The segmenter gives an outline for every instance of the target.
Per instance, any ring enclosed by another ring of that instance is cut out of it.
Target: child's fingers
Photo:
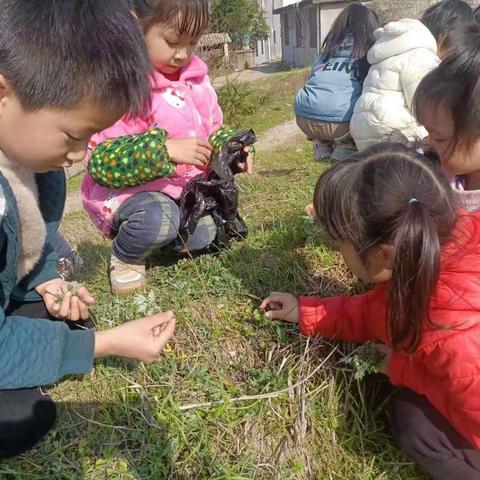
[[[84,287],[80,287],[76,293],[81,302],[85,303],[87,305],[92,305],[96,302],[94,298],[88,289]]]
[[[158,336],[155,337],[158,343],[157,346],[160,352],[168,342],[172,336],[174,332],[176,323],[176,319],[171,319],[168,323],[164,324],[164,328],[163,329]]]
[[[84,302],[80,301],[79,304],[79,311],[80,319],[84,320],[88,320],[90,318],[90,314],[88,306]]]
[[[272,309],[265,313],[266,316],[272,319],[282,320],[286,318],[289,312],[285,311],[284,309],[280,309],[274,310]]]
[[[154,336],[155,337],[159,336],[166,328],[167,324],[168,323],[164,323],[164,324],[157,326],[153,328],[152,332]]]
[[[259,309],[261,310],[265,310],[269,305],[270,299],[270,297],[266,297],[268,298],[264,299],[260,305]]]
[[[60,309],[57,315],[58,317],[63,319],[68,318],[70,312],[72,295],[70,292],[66,292],[64,295],[61,305]]]
[[[61,307],[61,304],[53,298],[54,297],[50,295],[52,298],[51,303],[49,300],[48,307],[49,313],[50,313],[55,316],[57,316],[59,311]]]
[[[201,164],[203,167],[209,163],[209,157],[208,157],[204,155],[200,152],[196,152],[194,156],[194,159],[202,163]]]
[[[283,294],[282,294],[278,292],[273,292],[265,299],[264,299],[260,306],[260,310],[265,310],[267,307],[272,308],[272,306],[276,305],[281,307],[283,305],[282,298]]]
[[[70,307],[70,311],[68,315],[68,318],[73,321],[78,321],[80,318],[80,306],[79,308],[80,301],[78,297],[76,296],[72,296],[71,298]]]
[[[260,308],[261,311],[276,310],[281,310],[283,307],[283,303],[279,302],[271,301],[265,306],[261,305]]]
[[[211,155],[211,150],[203,146],[198,146],[197,149],[197,153],[201,155],[207,159],[208,160],[210,159]]]
[[[206,160],[201,160],[198,158],[194,157],[191,161],[188,162],[189,164],[194,165],[200,168],[204,168],[205,167],[207,162],[204,161]]]
[[[210,152],[212,149],[212,148],[209,142],[205,140],[197,140],[197,145],[205,148],[209,150]]]
[[[250,152],[247,158],[247,174],[251,175],[253,173],[254,155],[251,153]]]

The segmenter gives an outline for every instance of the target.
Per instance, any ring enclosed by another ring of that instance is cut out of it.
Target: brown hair
[[[196,40],[204,33],[208,25],[209,19],[209,4],[208,0],[132,0],[132,6],[143,27],[144,31],[148,31],[152,26],[159,23],[164,24],[171,24],[175,29],[177,34],[181,37]]]
[[[432,324],[429,315],[430,299],[435,293],[440,271],[441,247],[450,240],[456,220],[456,208],[452,190],[439,166],[402,145],[385,143],[376,145],[335,165],[321,176],[316,186],[314,197],[314,205],[320,223],[331,240],[351,242],[363,263],[368,264],[368,254],[373,248],[382,244],[393,244],[394,254],[386,322],[393,348],[412,352],[419,346],[425,325]]]

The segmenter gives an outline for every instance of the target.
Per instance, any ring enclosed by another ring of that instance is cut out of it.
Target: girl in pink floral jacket
[[[214,90],[209,80],[207,67],[203,61],[194,55],[196,44],[208,24],[208,0],[151,0],[134,2],[135,13],[142,25],[153,66],[151,106],[149,114],[142,118],[124,118],[91,139],[90,151],[85,161],[89,168],[82,185],[82,202],[94,223],[105,236],[113,239],[110,267],[110,277],[113,293],[126,294],[145,285],[145,259],[152,251],[168,244],[177,239],[180,215],[178,201],[187,183],[201,172],[210,159],[211,151],[209,137],[222,127],[222,113]],[[184,247],[191,251],[200,250],[212,243],[216,235],[216,228],[212,218],[208,216],[201,220],[196,230],[188,239]],[[116,149],[113,139],[128,136],[129,150]]]

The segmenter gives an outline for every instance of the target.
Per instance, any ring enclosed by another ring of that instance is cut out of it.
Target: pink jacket
[[[221,127],[223,118],[216,94],[209,80],[207,67],[202,60],[195,56],[181,71],[179,81],[170,81],[157,71],[152,77],[152,105],[148,117],[131,119],[123,118],[111,127],[93,136],[84,163],[87,164],[92,150],[106,139],[116,138],[120,136],[142,133],[155,125],[167,131],[170,139],[176,139],[196,137],[204,140]],[[149,191],[161,192],[174,199],[178,199],[189,180],[202,172],[192,165],[178,165],[175,171],[170,177],[157,179],[144,185],[121,189],[110,189],[95,183],[90,174],[86,173],[81,188],[83,205],[94,223],[105,236],[112,237],[111,227],[116,211],[123,202],[138,192]]]

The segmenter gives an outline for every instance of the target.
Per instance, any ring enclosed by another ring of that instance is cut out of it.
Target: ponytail
[[[393,239],[395,253],[393,261],[388,318],[388,325],[392,346],[396,349],[403,349],[409,352],[415,351],[421,341],[422,333],[426,323],[430,323],[429,308],[431,298],[435,292],[440,272],[441,250],[438,228],[426,206],[412,198],[401,218]]]

